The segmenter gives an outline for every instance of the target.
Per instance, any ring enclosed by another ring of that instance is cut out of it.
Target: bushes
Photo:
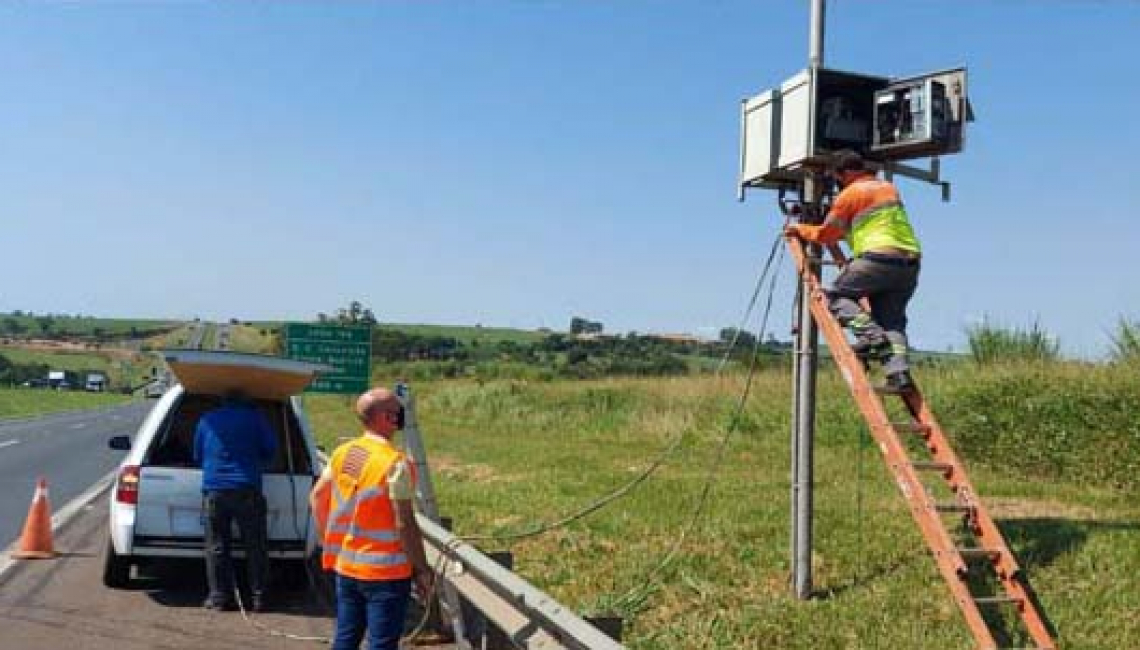
[[[1098,366],[1074,363],[992,365],[983,371],[967,372],[965,368],[948,373],[939,380],[939,395],[935,404],[950,434],[957,440],[956,447],[973,462],[981,462],[997,468],[1011,468],[1027,475],[1132,490],[1140,486],[1140,375],[1127,366]]]

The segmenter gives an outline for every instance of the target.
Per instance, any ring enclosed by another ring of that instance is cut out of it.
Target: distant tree
[[[367,324],[373,325],[377,324],[377,320],[371,308],[364,308],[362,314],[360,318],[360,322]]]
[[[571,318],[570,329],[570,334],[599,334],[603,332],[603,324],[598,321],[592,321],[578,316]]]
[[[329,320],[329,316],[323,312],[319,312],[317,315],[317,321],[320,323],[327,323]]]
[[[755,345],[756,341],[756,336],[750,332],[731,327],[720,329],[720,341],[727,345],[731,344],[735,339],[737,347],[749,348]]]
[[[19,321],[12,317],[6,317],[3,321],[5,331],[14,336],[18,335],[22,331],[23,327]]]
[[[50,316],[43,316],[35,319],[43,335],[48,336],[51,332],[55,323],[55,319]]]

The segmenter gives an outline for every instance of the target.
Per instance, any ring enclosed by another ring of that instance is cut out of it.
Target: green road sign
[[[330,324],[285,323],[285,356],[298,360],[323,364],[333,367],[333,371],[319,374],[305,392],[358,394],[368,389],[371,371],[371,326]]]

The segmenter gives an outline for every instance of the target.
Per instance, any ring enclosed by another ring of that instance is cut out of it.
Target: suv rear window
[[[220,405],[221,398],[208,395],[184,394],[167,415],[147,452],[144,464],[151,466],[176,467],[196,467],[193,458],[193,443],[196,426],[202,415]],[[300,426],[288,403],[271,400],[253,400],[270,423],[277,437],[278,449],[266,472],[280,474],[312,474],[312,465]],[[285,443],[287,439],[290,443],[288,448]]]

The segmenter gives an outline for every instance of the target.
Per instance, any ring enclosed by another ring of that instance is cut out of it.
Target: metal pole
[[[440,521],[436,499],[425,447],[416,421],[414,396],[406,383],[401,382],[396,385],[395,391],[404,408],[404,420],[403,437],[407,452],[415,468],[416,474],[416,501],[424,517],[436,523]],[[439,594],[440,603],[444,614],[449,620],[455,639],[455,647],[461,650],[473,650],[468,640],[459,597],[454,585],[444,580]],[[424,603],[424,608],[431,607],[430,603]],[[443,580],[441,576],[436,580]]]
[[[799,325],[795,349],[796,353],[795,389],[793,421],[795,436],[793,447],[793,529],[792,586],[798,599],[809,599],[812,591],[811,559],[812,555],[813,485],[813,454],[815,419],[815,394],[818,363],[818,329],[810,311],[810,287],[805,277],[798,292],[796,308]],[[809,52],[809,62],[813,81],[824,60],[824,28],[825,0],[811,0]],[[804,203],[802,217],[813,221],[817,217],[823,188],[819,179],[810,174],[805,178],[802,195]],[[821,252],[819,246],[809,246],[809,258],[819,259]],[[818,264],[809,264],[808,273],[818,275]]]
[[[811,0],[810,19],[809,62],[809,66],[813,68],[822,67],[824,62],[825,8],[825,0]]]

